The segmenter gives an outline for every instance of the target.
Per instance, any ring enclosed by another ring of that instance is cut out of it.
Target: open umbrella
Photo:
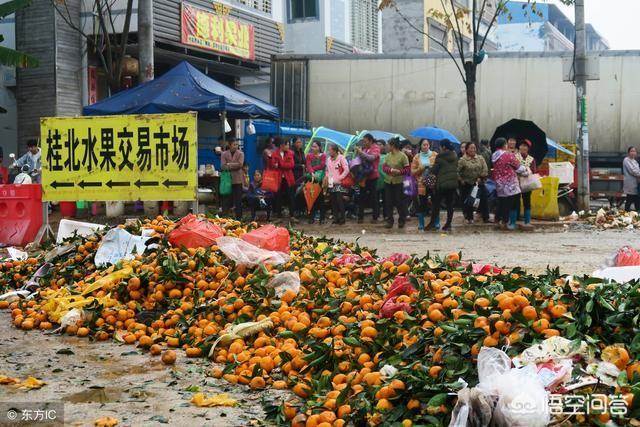
[[[318,183],[314,182],[307,182],[304,186],[303,191],[304,197],[306,202],[308,213],[310,213],[315,202],[320,195],[322,191],[321,187]]]
[[[436,127],[421,127],[415,129],[411,131],[410,136],[417,138],[423,138],[427,139],[431,141],[441,141],[446,139],[457,144],[461,144],[457,137],[447,130]]]
[[[545,132],[532,121],[517,119],[513,119],[497,127],[491,141],[492,148],[496,139],[500,137],[506,138],[513,137],[519,142],[527,138],[532,144],[529,152],[535,160],[537,164],[541,164],[548,151],[547,139]]]

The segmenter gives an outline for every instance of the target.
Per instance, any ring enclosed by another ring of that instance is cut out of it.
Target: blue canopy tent
[[[314,140],[327,141],[334,143],[344,152],[347,151],[351,143],[355,140],[356,136],[351,134],[344,133],[323,127],[319,127],[314,129],[313,133],[305,148],[305,153],[309,152],[311,144]],[[327,151],[327,145],[325,144],[323,151]]]
[[[375,140],[383,140],[387,142],[392,138],[398,137],[396,138],[405,139],[402,135],[385,131],[377,130],[364,130],[357,134],[357,141],[361,140],[367,133],[372,135]]]
[[[557,150],[575,157],[575,154],[571,151],[565,148],[551,139],[547,138],[546,140],[548,146],[552,147]]]
[[[197,111],[200,118],[218,118],[220,113],[225,113],[228,118],[262,118],[276,120],[280,117],[278,108],[244,93],[226,86],[207,76],[184,60],[172,69],[156,79],[116,94],[95,104],[84,107],[83,114],[87,116],[125,114],[146,114]]]

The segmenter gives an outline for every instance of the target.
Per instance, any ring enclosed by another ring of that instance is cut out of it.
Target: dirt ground
[[[0,384],[0,404],[11,402],[30,402],[35,405],[44,402],[64,402],[64,424],[90,426],[98,418],[108,416],[117,418],[120,425],[191,425],[234,426],[259,425],[265,417],[261,403],[262,393],[254,393],[241,386],[232,386],[204,375],[214,365],[203,359],[186,359],[180,352],[175,367],[166,367],[157,358],[138,351],[133,347],[112,342],[92,343],[85,339],[47,335],[37,331],[27,333],[11,327],[9,312],[0,312],[0,374],[24,379],[31,374],[47,383],[42,389],[24,392]],[[348,225],[340,227],[301,224],[297,227],[315,235],[325,235],[347,241],[357,241],[362,245],[377,249],[380,255],[402,252],[424,255],[428,252],[442,254],[462,250],[464,259],[511,267],[520,266],[534,272],[543,272],[547,266],[560,266],[561,272],[569,274],[590,274],[607,255],[622,245],[635,243],[636,232],[598,232],[583,226],[539,225],[537,232],[527,233],[496,232],[484,225],[457,227],[452,234],[418,233],[414,219],[405,230],[385,230],[381,224]],[[208,395],[226,392],[238,400],[238,407],[198,408],[189,403],[194,391],[191,385]],[[8,424],[4,413],[0,413],[0,426],[25,424]],[[271,399],[274,392],[268,392]]]
[[[25,332],[12,327],[9,313],[4,311],[0,313],[0,374],[21,379],[32,376],[45,381],[46,385],[38,390],[20,391],[10,386],[0,385],[0,407],[7,407],[1,403],[30,403],[29,409],[41,409],[44,402],[64,402],[64,426],[93,426],[96,419],[110,416],[119,420],[118,426],[155,426],[163,424],[182,426],[191,425],[234,426],[255,425],[265,417],[261,404],[261,393],[248,391],[245,387],[237,386],[205,376],[214,364],[204,359],[187,359],[179,350],[176,365],[171,367],[162,364],[159,357],[138,351],[135,347],[111,342],[92,343],[88,340],[75,337],[46,335],[38,331]],[[208,396],[225,392],[238,401],[237,407],[198,408],[190,403],[194,386]],[[9,424],[5,413],[0,413],[0,426],[21,426],[42,424]]]

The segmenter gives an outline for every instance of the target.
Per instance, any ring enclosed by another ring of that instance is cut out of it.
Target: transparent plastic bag
[[[268,283],[268,286],[274,288],[275,290],[276,297],[281,298],[285,293],[287,291],[291,290],[297,295],[300,289],[300,278],[297,272],[286,271],[277,274],[272,277]]]
[[[508,355],[500,350],[493,348],[483,347],[478,356],[478,372],[479,382],[477,386],[471,389],[464,388],[458,392],[458,400],[449,426],[463,427],[488,426],[486,420],[490,418],[492,426],[503,427],[511,426],[522,427],[543,427],[549,423],[550,418],[547,400],[547,393],[534,365],[527,366],[523,368],[511,368],[511,360]],[[492,408],[492,415],[488,418],[488,408]]]
[[[278,265],[286,263],[289,259],[289,255],[281,252],[270,251],[259,248],[243,240],[233,237],[228,237],[224,236],[217,239],[217,245],[222,252],[229,258],[238,264],[253,266],[266,263],[274,265]]]

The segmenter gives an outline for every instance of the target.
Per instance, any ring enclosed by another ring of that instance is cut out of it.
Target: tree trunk
[[[477,114],[476,109],[476,95],[475,91],[476,79],[476,73],[477,65],[471,61],[467,61],[465,64],[466,90],[470,136],[470,140],[477,144],[479,143]]]

